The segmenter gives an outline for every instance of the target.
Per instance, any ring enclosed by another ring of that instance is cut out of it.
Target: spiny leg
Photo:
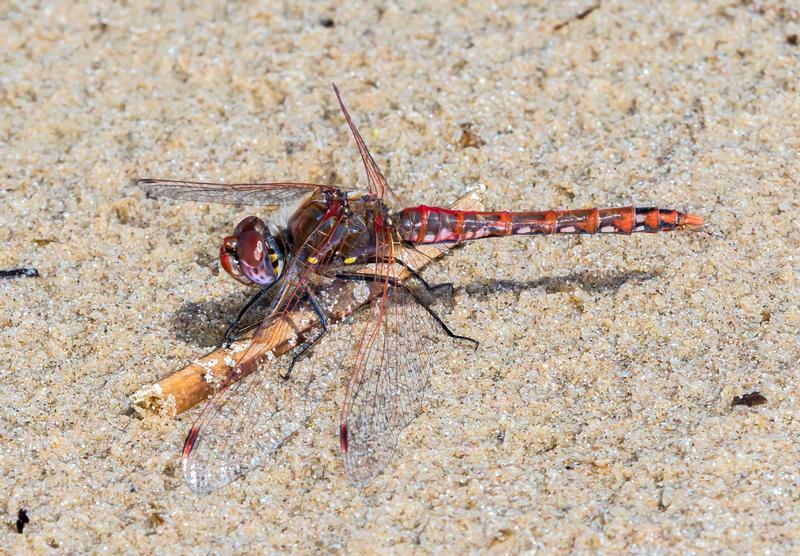
[[[409,266],[403,261],[395,257],[395,261],[405,268],[413,276],[422,282],[428,291],[432,293],[439,289],[443,289],[447,290],[447,296],[451,298],[453,297],[455,289],[453,283],[449,281],[429,286],[414,269]],[[413,243],[407,242],[401,242],[404,248],[408,250],[411,254],[415,253],[420,256],[424,257],[429,262],[433,261],[429,257],[417,250]],[[448,249],[441,252],[443,256],[451,256],[453,252]]]
[[[285,373],[280,376],[284,380],[288,380],[295,365],[302,356],[307,353],[309,349],[316,345],[319,341],[329,330],[329,320],[322,309],[316,297],[311,291],[307,290],[305,296],[311,306],[319,319],[321,327],[320,331],[317,333],[313,339],[305,341],[292,353],[292,358],[288,368]]]
[[[344,280],[374,282],[386,281],[392,287],[401,288],[410,294],[416,303],[422,307],[437,323],[449,337],[473,343],[476,351],[479,345],[478,341],[469,337],[455,334],[431,307],[423,300],[410,288],[395,278],[375,275],[344,273],[337,273],[336,277]]]
[[[470,337],[454,334],[446,324],[432,308],[425,302],[412,290],[406,286],[401,286],[406,289],[420,306],[428,312],[431,317],[440,325],[447,335],[451,337],[451,338],[463,340],[474,344],[474,350],[478,349],[480,342]]]
[[[449,290],[448,295],[453,296],[454,287],[451,282],[446,282],[438,284],[430,285],[417,271],[402,260],[398,258],[391,259],[384,257],[375,258],[374,256],[367,256],[348,263],[349,264],[375,264],[373,263],[388,264],[395,263],[401,266],[404,270],[408,272],[410,276],[418,280],[427,291],[433,293],[441,289],[445,289]]]
[[[237,340],[241,333],[251,328],[251,325],[240,330],[237,329],[246,314],[256,302],[260,300],[271,287],[264,287],[259,290],[242,308],[234,320],[229,326],[225,333],[223,340],[222,347],[226,348],[230,346],[233,342]]]

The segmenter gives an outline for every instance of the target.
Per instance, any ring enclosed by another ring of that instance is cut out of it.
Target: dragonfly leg
[[[264,287],[259,290],[242,308],[234,320],[229,326],[225,333],[223,340],[222,347],[226,348],[230,346],[233,342],[237,340],[240,334],[250,327],[239,329],[240,324],[246,314],[258,300],[260,300],[271,287]]]
[[[439,284],[432,286],[414,269],[399,258],[395,258],[392,260],[386,258],[382,258],[379,262],[385,264],[389,264],[392,262],[398,264],[406,270],[409,274],[423,285],[427,291],[431,292],[447,284]],[[452,287],[452,283],[448,285]]]
[[[441,327],[448,336],[455,339],[458,339],[472,343],[476,351],[479,346],[479,342],[471,337],[464,336],[453,333],[436,312],[413,291],[406,286],[402,285],[411,295],[418,304],[429,313],[429,314]],[[448,284],[442,284],[443,286]]]
[[[329,319],[325,314],[313,293],[307,290],[306,296],[311,306],[319,318],[321,327],[320,331],[315,335],[313,339],[305,341],[292,354],[292,358],[287,370],[280,376],[284,380],[288,380],[295,365],[301,357],[307,353],[309,349],[316,345],[329,330]]]
[[[408,265],[402,260],[395,258],[394,262],[402,266],[409,274],[420,282],[428,292],[433,293],[443,289],[448,297],[452,298],[454,294],[454,286],[452,282],[447,282],[431,285],[426,281],[422,277],[419,273]],[[388,260],[384,260],[380,262],[388,263]]]
[[[384,257],[380,258],[371,257],[367,257],[362,260],[358,260],[350,264],[370,264],[375,263],[386,264],[390,264],[394,263],[400,265],[412,277],[421,283],[424,288],[429,292],[433,293],[441,289],[447,289],[447,296],[453,296],[454,288],[452,282],[446,282],[432,285],[427,282],[417,271],[402,260],[398,258],[389,259]]]
[[[336,278],[347,280],[357,281],[378,282],[386,280],[391,287],[401,288],[410,294],[416,303],[422,307],[437,323],[440,326],[447,336],[472,343],[477,351],[480,342],[472,338],[456,334],[452,331],[436,312],[410,288],[394,277],[390,277],[373,275],[342,273],[336,273]]]

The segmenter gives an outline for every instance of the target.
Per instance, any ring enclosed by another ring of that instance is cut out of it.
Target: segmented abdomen
[[[511,235],[538,235],[560,233],[582,233],[586,234],[603,233],[628,234],[636,232],[650,232],[669,231],[689,226],[698,227],[703,225],[702,217],[673,210],[654,207],[638,207],[596,208],[577,210],[560,210],[525,212],[514,212],[498,211],[490,212],[460,211],[422,205],[417,207],[407,208],[401,212],[399,228],[401,237],[405,240],[417,244],[425,244],[464,241],[488,237],[497,237]]]

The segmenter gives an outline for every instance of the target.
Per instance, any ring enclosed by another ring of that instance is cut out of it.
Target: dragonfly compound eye
[[[253,282],[243,274],[239,265],[237,250],[238,241],[236,237],[229,236],[225,237],[220,248],[219,257],[222,268],[236,280],[246,285],[252,285]]]
[[[269,235],[269,231],[265,223],[259,218],[255,216],[248,216],[238,223],[234,231],[232,236],[240,237],[242,233],[248,230],[253,230],[265,236]]]
[[[220,261],[222,266],[233,278],[242,283],[248,285],[270,286],[278,279],[283,269],[283,256],[277,241],[263,221],[255,216],[249,216],[241,221],[236,227],[232,236],[226,237],[220,249]]]

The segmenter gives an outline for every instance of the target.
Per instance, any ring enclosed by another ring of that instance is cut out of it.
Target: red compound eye
[[[268,230],[266,224],[259,218],[255,216],[248,216],[238,223],[238,224],[234,230],[233,235],[237,237],[240,237],[242,233],[249,230],[253,230],[259,233],[263,236],[268,234]]]
[[[251,285],[252,281],[243,274],[236,255],[236,251],[238,243],[237,238],[232,236],[227,236],[223,241],[220,247],[219,258],[222,268],[235,279],[245,285]]]
[[[220,249],[220,262],[225,270],[240,282],[248,285],[271,286],[279,277],[274,262],[277,256],[274,252],[276,244],[266,224],[260,219],[253,215],[242,220],[236,227],[233,235],[225,238]]]
[[[250,267],[255,268],[260,267],[264,259],[266,251],[266,247],[265,242],[261,234],[253,230],[248,230],[241,233],[238,238],[238,244],[236,251],[240,262]]]

